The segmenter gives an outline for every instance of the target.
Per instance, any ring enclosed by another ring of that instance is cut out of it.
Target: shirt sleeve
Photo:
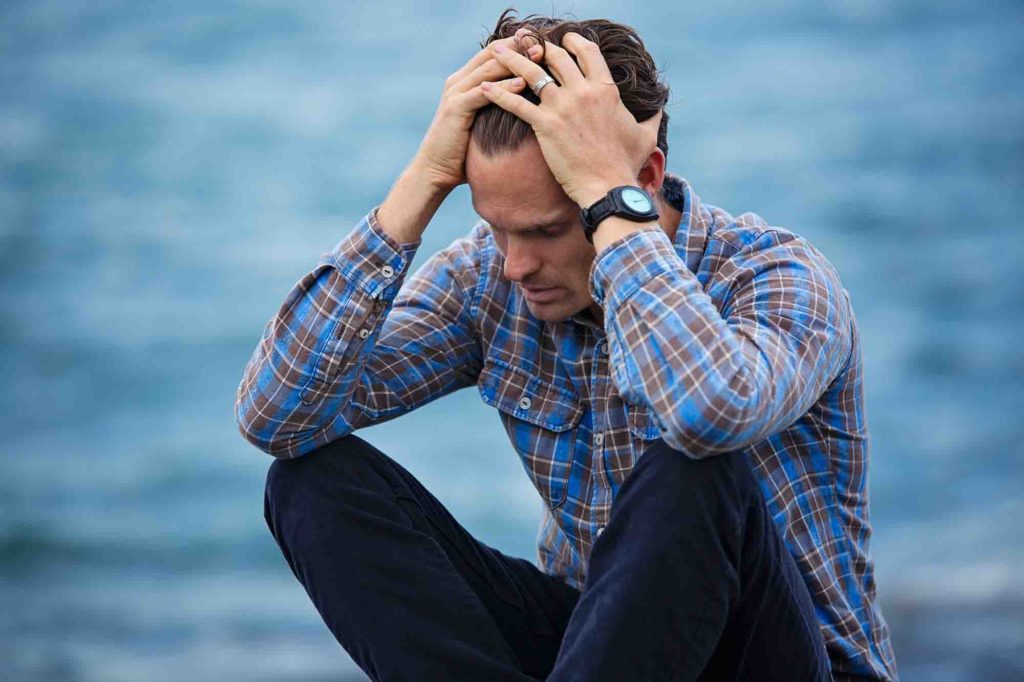
[[[239,431],[253,445],[278,458],[296,458],[367,425],[388,420],[473,382],[480,372],[480,351],[471,316],[472,298],[479,271],[477,254],[470,239],[461,239],[436,254],[402,287],[412,259],[420,243],[399,244],[380,229],[373,210],[290,290],[276,315],[266,324],[261,338],[245,368],[236,395],[235,410]]]
[[[613,378],[625,401],[648,407],[668,444],[696,459],[741,448],[787,427],[807,412],[845,365],[852,349],[849,298],[831,264],[809,244],[789,232],[768,229],[740,244],[720,243],[726,259],[705,288],[686,266],[663,231],[653,228],[630,233],[602,250],[591,269],[591,292],[605,310],[605,325],[612,355]]]

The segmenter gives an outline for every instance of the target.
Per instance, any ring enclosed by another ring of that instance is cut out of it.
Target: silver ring
[[[546,75],[530,86],[532,90],[537,97],[540,97],[540,92],[546,85],[556,82],[551,76]]]

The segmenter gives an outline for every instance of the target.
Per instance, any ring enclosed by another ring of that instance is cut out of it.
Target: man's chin
[[[560,322],[568,319],[578,311],[564,301],[545,303],[531,302],[527,299],[526,304],[533,317],[545,322]]]

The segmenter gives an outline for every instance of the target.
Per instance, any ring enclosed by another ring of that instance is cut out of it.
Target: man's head
[[[496,243],[505,256],[504,276],[522,287],[530,311],[540,319],[552,321],[564,319],[592,305],[588,284],[589,270],[595,255],[593,246],[583,236],[578,205],[569,198],[549,170],[529,124],[492,103],[477,112],[466,160],[466,172],[476,212],[490,224]],[[507,10],[499,19],[496,28],[483,44],[514,35],[519,28],[526,28],[534,37],[524,39],[521,51],[543,39],[560,46],[563,35],[573,31],[597,44],[617,85],[622,102],[640,123],[663,111],[668,98],[668,87],[660,81],[652,58],[633,28],[605,20],[568,21],[532,16],[517,21]],[[661,210],[665,203],[658,195],[668,148],[666,137],[668,114],[662,113],[654,155],[663,161],[643,167],[637,182],[653,192]],[[528,88],[522,95],[535,104],[540,101]]]

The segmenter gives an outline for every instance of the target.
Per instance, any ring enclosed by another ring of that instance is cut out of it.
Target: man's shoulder
[[[422,267],[427,268],[442,263],[449,268],[458,270],[468,275],[477,275],[482,268],[492,259],[495,246],[488,226],[483,220],[477,220],[467,231],[433,253]]]
[[[706,210],[705,219],[708,225],[708,233],[709,245],[718,247],[731,255],[743,251],[749,252],[769,248],[777,244],[794,241],[799,244],[811,245],[804,237],[785,227],[771,224],[759,214],[749,211],[735,215],[720,207],[703,203],[702,208]]]
[[[482,220],[477,220],[467,231],[436,251],[420,266],[403,292],[408,296],[426,287],[437,295],[455,291],[462,297],[471,299],[474,312],[482,295],[494,296],[493,290],[501,272],[500,253],[495,244],[489,225]]]
[[[758,213],[747,211],[737,214],[703,200],[684,177],[666,172],[663,188],[665,199],[682,214],[681,223],[683,230],[677,230],[674,239],[676,251],[690,264],[699,259],[701,270],[712,270],[724,260],[735,256],[769,250],[779,245],[788,243],[798,247],[806,247],[816,251],[807,239],[787,228],[771,224]]]
[[[806,237],[788,228],[771,224],[757,213],[745,212],[734,216],[724,209],[704,204],[704,218],[708,228],[708,238],[701,266],[709,273],[708,284],[705,288],[720,309],[729,310],[741,299],[788,318],[802,320],[806,326],[810,317],[817,317],[834,333],[844,337],[851,350],[842,364],[846,366],[855,359],[853,351],[857,343],[856,321],[850,296],[835,265]]]
[[[802,290],[809,297],[806,302],[815,299],[827,302],[826,308],[838,323],[852,325],[852,303],[835,264],[806,237],[788,228],[771,224],[756,212],[745,212],[735,216],[722,208],[705,204],[702,208],[708,236],[701,262],[707,284],[705,288],[723,307],[742,291],[757,290],[764,294],[774,291],[782,298]]]
[[[736,264],[758,262],[765,264],[770,262],[782,264],[789,263],[803,267],[809,267],[839,281],[839,275],[835,267],[824,253],[817,248],[807,237],[789,228],[771,224],[759,214],[749,211],[734,215],[725,209],[704,203],[701,208],[705,211],[704,219],[708,227],[708,238],[704,256],[713,270],[717,270],[727,263]]]
[[[440,249],[438,253],[449,253],[462,254],[471,258],[474,262],[482,264],[493,258],[496,248],[490,227],[483,219],[477,219],[466,232],[455,238],[446,246]]]

